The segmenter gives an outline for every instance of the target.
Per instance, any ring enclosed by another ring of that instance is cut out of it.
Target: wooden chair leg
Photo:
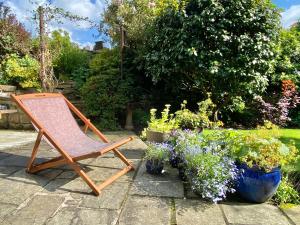
[[[95,194],[96,196],[100,196],[98,195],[102,192],[100,190],[96,185],[88,176],[80,166],[76,163],[71,163],[70,165],[79,176],[85,181]]]
[[[64,158],[60,157],[56,157],[56,158],[50,160],[39,164],[37,165],[32,166],[29,172],[31,173],[35,173],[40,171],[43,170],[50,168],[56,167],[64,164],[67,164],[67,162]]]
[[[27,172],[31,172],[31,170],[34,160],[35,160],[38,149],[39,146],[43,135],[43,131],[41,130],[40,130],[37,137],[35,144],[32,151],[31,157],[27,165]]]
[[[113,151],[117,157],[119,157],[127,166],[131,166],[133,171],[135,169],[130,161],[117,149],[113,149]]]
[[[98,190],[100,191],[104,188],[112,183],[120,177],[125,174],[134,169],[133,166],[128,166],[126,167],[122,170],[117,173],[109,178],[99,185],[98,186]]]

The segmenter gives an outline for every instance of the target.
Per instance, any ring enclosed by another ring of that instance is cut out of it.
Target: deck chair
[[[27,172],[31,173],[35,173],[42,170],[62,165],[67,164],[85,181],[96,195],[100,194],[101,190],[121,176],[134,169],[133,165],[125,157],[117,148],[134,139],[130,137],[114,142],[109,142],[107,138],[72,104],[61,94],[57,93],[38,93],[36,94],[12,95],[12,98],[23,111],[27,114],[38,133],[37,138],[32,151],[32,154],[27,166]],[[98,157],[111,151],[125,163],[126,167],[97,186],[87,175],[77,162],[84,159]],[[62,155],[45,162],[35,165],[34,161],[36,157],[39,145],[43,138],[58,151]],[[92,130],[103,142],[97,141],[87,136],[86,133],[88,129]],[[71,112],[71,111],[81,119],[85,124],[82,130],[78,125]]]

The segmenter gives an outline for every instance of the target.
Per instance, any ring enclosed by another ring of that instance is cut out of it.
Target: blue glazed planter
[[[272,197],[275,193],[280,183],[281,179],[281,173],[280,168],[276,168],[271,171],[267,173],[263,171],[255,169],[250,168],[244,164],[240,164],[242,165],[237,165],[238,169],[243,170],[242,174],[237,181],[237,185],[236,189],[239,194],[245,199],[252,202],[262,203],[266,201]]]
[[[163,169],[164,165],[164,163],[160,161],[155,161],[147,160],[146,163],[146,170],[149,174],[158,175],[162,174]]]

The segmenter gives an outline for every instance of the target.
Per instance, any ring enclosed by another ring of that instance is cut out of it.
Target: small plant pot
[[[237,164],[238,169],[242,171],[241,175],[237,180],[236,187],[237,193],[239,193],[241,197],[251,202],[261,203],[265,202],[273,196],[276,192],[279,185],[281,181],[281,172],[280,168],[275,168],[270,172],[265,172],[261,170],[250,168],[244,164]]]
[[[179,178],[183,181],[187,181],[188,180],[186,174],[185,175],[185,170],[184,166],[180,165],[178,167],[178,174]]]
[[[164,167],[164,163],[161,161],[153,160],[155,161],[151,160],[147,160],[146,165],[146,171],[150,174],[154,175],[158,175],[162,174],[163,169]]]
[[[169,139],[170,133],[165,132],[161,132],[155,131],[147,130],[146,135],[147,141],[159,143],[165,142]]]
[[[174,168],[178,168],[178,165],[180,161],[180,159],[177,155],[176,157],[172,156],[169,158],[169,161],[170,165]]]

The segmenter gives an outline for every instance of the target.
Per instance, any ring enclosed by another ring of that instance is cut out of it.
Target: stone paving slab
[[[144,224],[151,225],[169,225],[170,213],[169,201],[165,199],[149,197],[129,196],[124,207],[122,212],[120,216],[119,225],[140,225]]]
[[[120,171],[120,169],[109,168],[105,168],[99,167],[88,166],[88,169],[87,174],[92,180],[97,181],[103,181],[107,179]],[[115,182],[129,182],[133,180],[133,177],[135,173],[135,171],[131,171],[118,178]]]
[[[99,157],[97,158],[88,164],[90,166],[97,167],[101,167],[117,169],[122,169],[126,166],[123,161],[121,161],[118,157],[114,157],[108,158]],[[130,160],[134,167],[137,167],[138,165],[141,161],[140,159],[132,159]]]
[[[64,194],[69,193],[76,198],[80,198],[84,195],[89,195],[91,194],[91,190],[85,182],[79,177],[75,179],[56,179],[47,184],[43,189],[42,192],[50,194]]]
[[[159,197],[166,197],[183,198],[184,196],[184,191],[182,182],[166,181],[148,181],[144,180],[146,181],[135,181],[132,185],[132,187],[129,193],[131,195],[156,196]]]
[[[280,210],[275,206],[265,203],[261,204],[241,203],[232,202],[228,202],[220,205],[223,210],[225,215],[225,216],[230,224],[242,224],[269,225],[289,225],[290,223]]]
[[[156,196],[163,197],[167,197],[184,198],[184,191],[183,184],[178,177],[178,173],[176,169],[167,166],[165,174],[161,175],[151,175],[146,172],[145,165],[144,161],[139,168],[137,175],[131,189],[129,193],[132,195]]]
[[[197,224],[210,225],[226,225],[225,221],[223,217],[222,212],[218,205],[197,200],[186,200],[188,199],[183,200],[177,199],[176,201],[175,199],[176,213],[176,217],[177,225],[193,225]]]
[[[5,218],[3,217],[17,209],[18,205],[13,204],[1,203],[0,204],[0,222]],[[0,224],[2,224],[1,222]]]
[[[0,178],[3,177],[5,177],[21,169],[20,167],[10,166],[0,166]]]
[[[286,212],[286,214],[294,223],[298,225],[299,223],[300,225],[300,206],[296,206],[289,208],[284,208],[283,210],[285,214]]]
[[[84,196],[80,205],[82,207],[98,209],[117,209],[115,210],[121,209],[121,207],[126,198],[127,193],[129,189],[130,184],[128,183],[115,182],[106,188],[102,190],[101,194],[97,197],[96,197],[92,195],[88,195]]]
[[[118,225],[131,224],[154,225],[169,224],[176,225],[187,224],[218,224],[237,225],[268,225],[287,224],[292,220],[291,224],[299,224],[300,208],[294,208],[290,211],[285,211],[285,214],[276,207],[268,204],[247,204],[237,201],[225,202],[219,205],[211,205],[203,201],[200,197],[195,195],[185,187],[185,195],[182,181],[178,180],[178,170],[166,167],[166,173],[161,176],[154,176],[147,174],[141,160],[147,147],[140,139],[137,139],[118,149],[138,167],[136,171],[122,177],[112,184],[105,188],[99,196],[94,196],[88,185],[67,166],[63,166],[39,172],[35,175],[25,173],[24,168],[30,155],[34,142],[13,148],[0,149],[0,224],[8,224],[15,219],[25,225],[34,224],[36,215],[42,215],[42,220],[36,220],[37,224],[53,225],[76,224],[107,224]],[[95,181],[102,181],[113,174],[125,165],[115,157],[112,152],[101,158],[80,161],[81,166],[91,177]],[[53,157],[58,154],[46,143],[42,141],[38,156],[42,159]],[[130,132],[112,132],[107,135],[112,141],[134,134]],[[40,206],[49,204],[49,209],[46,213]],[[36,214],[32,214],[32,209],[37,209]],[[28,218],[31,213],[34,218]],[[184,200],[184,197],[193,198]]]
[[[20,146],[25,144],[33,142],[36,139],[37,133],[32,131],[24,131],[6,130],[0,130],[0,150],[6,149],[12,147]]]
[[[64,207],[55,214],[55,216],[50,219],[49,220],[47,224],[48,225],[90,225],[94,224],[101,225],[116,225],[119,213],[120,212],[113,210],[106,210],[108,209],[97,210],[81,208],[68,207]]]
[[[1,192],[0,202],[7,203],[16,204],[20,204],[26,200],[27,198],[36,193],[43,190],[43,186],[44,186],[51,181],[50,180],[54,178],[54,174],[49,178],[48,174],[43,176],[41,175],[37,175],[27,174],[24,169],[23,169],[8,177],[4,178],[0,178],[0,182]]]
[[[27,206],[22,208],[15,213],[5,218],[2,223],[4,225],[18,225],[31,224],[40,225],[44,224],[49,217],[56,211],[63,202],[64,198],[57,196],[36,195],[28,204]]]
[[[135,179],[137,181],[145,181],[143,180],[152,181],[164,181],[169,182],[167,181],[177,182],[181,182],[178,175],[178,170],[174,168],[167,164],[164,166],[164,170],[162,175],[152,175],[148,173],[147,174],[145,163],[146,165],[146,161],[143,161],[139,169]]]

